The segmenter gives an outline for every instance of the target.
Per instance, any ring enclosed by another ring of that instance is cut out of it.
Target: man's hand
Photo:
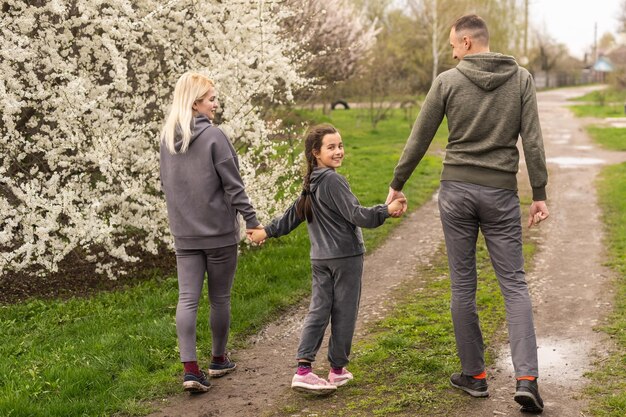
[[[408,207],[407,200],[405,196],[401,191],[397,191],[390,187],[388,196],[386,200],[385,204],[389,205],[393,201],[400,198],[405,200],[402,203],[402,208],[389,214],[393,217],[399,217],[406,212]]]
[[[548,208],[545,201],[534,201],[531,205],[530,210],[528,221],[528,226],[529,228],[533,226],[538,224],[549,217],[549,213]]]

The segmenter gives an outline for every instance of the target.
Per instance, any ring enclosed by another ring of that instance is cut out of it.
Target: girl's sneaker
[[[336,373],[331,369],[328,376],[328,381],[332,384],[338,387],[347,383],[353,379],[353,374],[344,367],[339,374]]]
[[[210,389],[211,385],[207,378],[206,374],[201,370],[199,375],[191,373],[185,373],[184,375],[183,390],[190,392],[205,392]]]
[[[305,375],[294,374],[292,381],[291,388],[299,392],[311,394],[322,395],[330,394],[336,391],[337,387],[324,379],[319,377],[314,372],[310,372]]]
[[[209,376],[214,378],[221,377],[229,373],[233,372],[236,368],[236,363],[232,362],[227,354],[225,357],[225,361],[220,363],[221,362],[211,362],[209,366]]]

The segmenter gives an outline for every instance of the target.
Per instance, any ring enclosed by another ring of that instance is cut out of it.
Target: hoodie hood
[[[315,168],[311,174],[310,179],[310,192],[314,192],[322,181],[326,177],[334,172],[335,172],[332,168],[328,168],[324,167],[325,168]]]
[[[503,84],[518,72],[518,65],[513,57],[497,53],[490,53],[483,53],[467,55],[460,61],[456,68],[471,81],[483,90],[490,91],[494,90]]]
[[[195,140],[199,137],[202,132],[212,125],[211,121],[207,117],[203,115],[198,116],[193,118],[191,123],[191,127],[192,135],[190,141],[189,146],[190,148]],[[182,137],[182,133],[177,125],[175,136],[175,149],[177,153],[181,150],[183,142]]]

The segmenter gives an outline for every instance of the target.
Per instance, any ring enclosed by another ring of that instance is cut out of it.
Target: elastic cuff
[[[545,187],[541,187],[537,188],[533,188],[532,191],[533,197],[533,201],[545,201],[547,198]]]
[[[394,177],[392,181],[389,186],[393,189],[397,191],[401,191],[405,183]]]

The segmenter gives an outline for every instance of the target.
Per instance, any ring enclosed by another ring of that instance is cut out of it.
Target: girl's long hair
[[[194,72],[185,72],[179,79],[176,84],[174,92],[172,105],[162,130],[162,140],[171,154],[176,154],[175,144],[177,129],[182,135],[182,146],[179,153],[185,153],[188,149],[192,134],[191,127],[193,116],[193,111],[192,107],[195,102],[202,99],[210,89],[214,87],[214,82],[204,75]]]
[[[306,219],[308,223],[313,221],[313,215],[311,199],[310,180],[311,174],[317,165],[317,161],[314,155],[314,151],[318,154],[321,150],[324,135],[338,133],[337,129],[333,126],[329,124],[320,124],[312,127],[308,130],[305,140],[305,155],[307,167],[307,171],[304,177],[302,195],[296,207],[296,214],[301,219]]]

